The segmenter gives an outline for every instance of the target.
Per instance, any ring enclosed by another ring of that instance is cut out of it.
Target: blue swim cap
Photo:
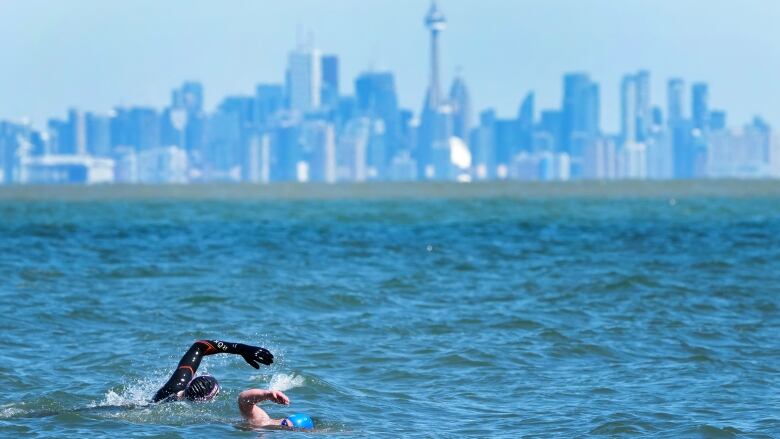
[[[292,427],[296,428],[307,429],[314,429],[314,423],[312,419],[308,415],[304,414],[297,413],[292,415],[287,418],[292,423]]]

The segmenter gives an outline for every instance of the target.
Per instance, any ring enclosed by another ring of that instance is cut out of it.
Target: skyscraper
[[[553,151],[561,149],[562,139],[562,133],[563,119],[562,112],[554,110],[543,110],[541,113],[539,127],[534,139],[534,151]]]
[[[572,153],[573,137],[577,136],[581,138],[588,138],[595,137],[599,131],[600,108],[598,84],[590,80],[589,75],[582,73],[572,73],[564,76],[564,93],[562,109],[563,110],[562,143],[560,152]]]
[[[652,125],[652,113],[650,99],[650,75],[648,71],[643,70],[636,73],[636,140],[640,142],[646,141],[650,133],[650,129]]]
[[[289,109],[306,113],[320,108],[321,98],[321,85],[322,81],[320,51],[310,47],[301,47],[289,53],[288,59],[287,80],[287,90],[289,102]]]
[[[430,8],[425,18],[425,24],[431,33],[430,48],[430,80],[428,90],[426,97],[426,108],[437,108],[441,103],[441,90],[439,76],[439,49],[438,44],[439,33],[443,31],[446,27],[446,21],[435,0],[433,0]]]
[[[86,142],[86,146],[88,154],[99,157],[106,157],[110,155],[111,149],[111,123],[109,115],[101,115],[93,113],[86,113],[85,120]]]
[[[439,74],[439,50],[438,41],[439,35],[446,27],[446,21],[435,0],[434,0],[425,18],[424,23],[430,32],[431,36],[430,57],[430,80],[422,112],[416,154],[418,169],[418,175],[423,178],[429,178],[441,179],[448,178],[449,172],[449,139],[452,128],[452,112],[450,107],[444,103],[442,98]]]
[[[189,114],[200,113],[203,109],[203,87],[201,83],[193,81],[188,81],[183,83],[181,87],[173,90],[172,95],[172,108],[184,108]]]
[[[710,113],[709,128],[712,130],[721,130],[726,129],[727,125],[727,116],[725,111],[721,110],[712,110]]]
[[[256,86],[255,99],[255,109],[254,113],[256,118],[256,124],[262,130],[267,129],[271,122],[274,115],[284,107],[284,87],[280,84],[260,84]]]
[[[300,143],[301,137],[300,132],[301,128],[297,121],[291,120],[283,120],[276,124],[270,133],[269,170],[270,168],[269,181],[295,181],[297,178],[297,167],[298,159],[301,155],[301,147]]]
[[[506,119],[496,118],[494,121],[494,145],[495,150],[494,155],[496,163],[507,166],[513,157],[519,150],[519,126],[516,119]]]
[[[709,97],[708,84],[699,82],[701,83],[694,83],[692,87],[692,120],[694,128],[702,130],[706,129],[709,125],[710,112],[709,111]]]
[[[382,119],[385,123],[387,130],[394,131],[398,131],[398,101],[395,88],[394,75],[390,72],[363,72],[355,81],[355,87],[358,111],[363,115]]]
[[[73,153],[79,155],[86,155],[86,127],[84,113],[76,109],[70,109],[68,113],[68,123],[70,127],[72,137]]]
[[[204,91],[202,83],[194,81],[186,81],[178,88],[173,90],[172,95],[171,110],[168,115],[169,121],[165,121],[162,125],[164,134],[166,130],[165,125],[170,123],[172,129],[178,132],[178,138],[176,143],[190,151],[198,151],[202,149],[204,144],[205,122],[205,116],[203,108]],[[179,125],[183,127],[183,134],[181,129],[174,125]],[[182,110],[184,114],[175,114],[181,112]],[[173,123],[175,119],[177,123]]]
[[[622,80],[621,85],[621,133],[622,143],[631,142],[636,141],[636,121],[637,117],[636,104],[636,90],[637,86],[636,79],[633,75],[625,75]]]
[[[533,150],[533,137],[535,108],[535,96],[533,92],[529,92],[524,98],[519,108],[518,115],[518,120],[520,143],[520,150],[529,151]]]
[[[255,98],[251,96],[227,96],[219,105],[217,111],[213,113],[206,119],[205,146],[201,155],[204,160],[203,167],[204,175],[212,179],[220,179],[236,180],[238,175],[230,175],[230,170],[240,166],[247,155],[255,128]]]
[[[479,116],[479,124],[471,137],[471,144],[472,154],[474,159],[475,175],[476,179],[491,179],[495,177],[496,168],[495,153],[495,133],[496,115],[493,109],[482,110]]]
[[[650,104],[650,83],[649,72],[643,70],[633,75],[624,75],[621,86],[621,135],[623,143],[630,142],[642,142],[646,141],[649,135],[652,124],[652,108]]]
[[[381,139],[373,139],[372,144],[376,145],[376,141],[381,141],[384,157],[371,157],[383,162],[381,168],[390,161],[395,152],[400,149],[401,137],[400,115],[398,105],[398,100],[395,87],[394,75],[390,72],[364,72],[355,81],[355,86],[357,102],[357,109],[360,115],[367,117],[374,123],[381,122],[382,128]],[[372,135],[377,134],[376,130],[372,130]]]
[[[70,125],[66,121],[58,119],[49,119],[47,125],[50,141],[49,152],[55,154],[73,154],[74,150]]]
[[[465,141],[469,141],[468,137],[471,129],[471,103],[468,89],[461,75],[457,75],[450,89],[449,99],[453,109],[453,135],[458,137]]]
[[[321,86],[321,104],[331,110],[336,109],[338,105],[339,89],[339,61],[337,55],[323,55],[321,59],[321,73],[322,77]]]
[[[127,145],[134,147],[136,151],[152,149],[156,148],[160,146],[160,120],[157,112],[154,108],[144,107],[134,107],[129,110],[128,119],[129,123],[128,140]]]
[[[308,164],[308,177],[307,181],[332,183],[336,181],[336,157],[335,134],[333,125],[321,120],[305,121],[302,126],[301,139],[301,143],[302,155],[306,160]]]
[[[668,81],[667,86],[667,122],[670,127],[673,127],[684,119],[684,101],[685,85],[683,80],[678,78],[673,78]]]

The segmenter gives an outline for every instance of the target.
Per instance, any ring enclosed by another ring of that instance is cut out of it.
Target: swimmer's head
[[[189,400],[196,402],[205,402],[211,400],[219,393],[220,389],[218,381],[213,377],[209,375],[202,375],[193,378],[187,385],[184,391],[184,397]]]
[[[310,416],[303,414],[297,413],[299,414],[294,414],[282,420],[281,425],[285,427],[291,428],[304,429],[310,430],[314,429],[314,423]]]

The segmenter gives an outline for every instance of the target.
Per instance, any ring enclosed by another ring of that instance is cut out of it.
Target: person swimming
[[[273,354],[266,349],[239,343],[224,342],[217,340],[198,340],[191,346],[178,363],[177,368],[169,379],[154,395],[152,402],[165,402],[183,400],[198,402],[210,401],[219,394],[221,388],[216,378],[207,374],[195,376],[203,356],[224,353],[241,355],[248,364],[259,370],[259,363],[269,365],[273,363]],[[266,412],[255,405],[259,402],[271,400],[280,404],[289,405],[291,400],[282,392],[260,389],[249,389],[241,392],[238,399],[239,411],[253,426],[280,426],[285,428],[310,430],[314,429],[314,422],[308,415],[297,413],[282,419],[272,419]]]
[[[313,421],[310,416],[301,413],[297,413],[281,419],[273,419],[262,409],[255,404],[265,401],[271,401],[283,405],[290,405],[290,399],[283,392],[279,391],[263,389],[249,389],[240,393],[238,399],[238,404],[240,413],[251,425],[256,427],[279,426],[291,429],[297,429],[312,430],[315,426]]]
[[[259,363],[269,365],[273,363],[273,355],[268,349],[237,343],[227,342],[216,340],[199,340],[194,342],[178,363],[177,368],[169,379],[154,395],[152,402],[166,402],[186,399],[195,402],[204,402],[215,398],[221,389],[217,379],[210,375],[195,376],[203,356],[224,353],[241,355],[247,363],[259,370]]]

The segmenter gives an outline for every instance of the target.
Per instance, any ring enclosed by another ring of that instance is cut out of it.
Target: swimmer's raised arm
[[[267,349],[238,343],[227,342],[216,340],[197,340],[186,352],[179,362],[176,370],[163,387],[158,390],[153,398],[153,403],[176,397],[178,392],[183,391],[195,374],[203,356],[224,353],[241,355],[248,364],[257,369],[259,368],[258,362],[269,365],[273,362],[273,355]]]
[[[278,421],[271,419],[269,415],[262,409],[255,404],[265,401],[272,401],[278,404],[286,405],[290,405],[290,400],[283,392],[263,389],[249,389],[240,393],[238,399],[239,410],[242,416],[253,424],[263,425],[276,424]]]

